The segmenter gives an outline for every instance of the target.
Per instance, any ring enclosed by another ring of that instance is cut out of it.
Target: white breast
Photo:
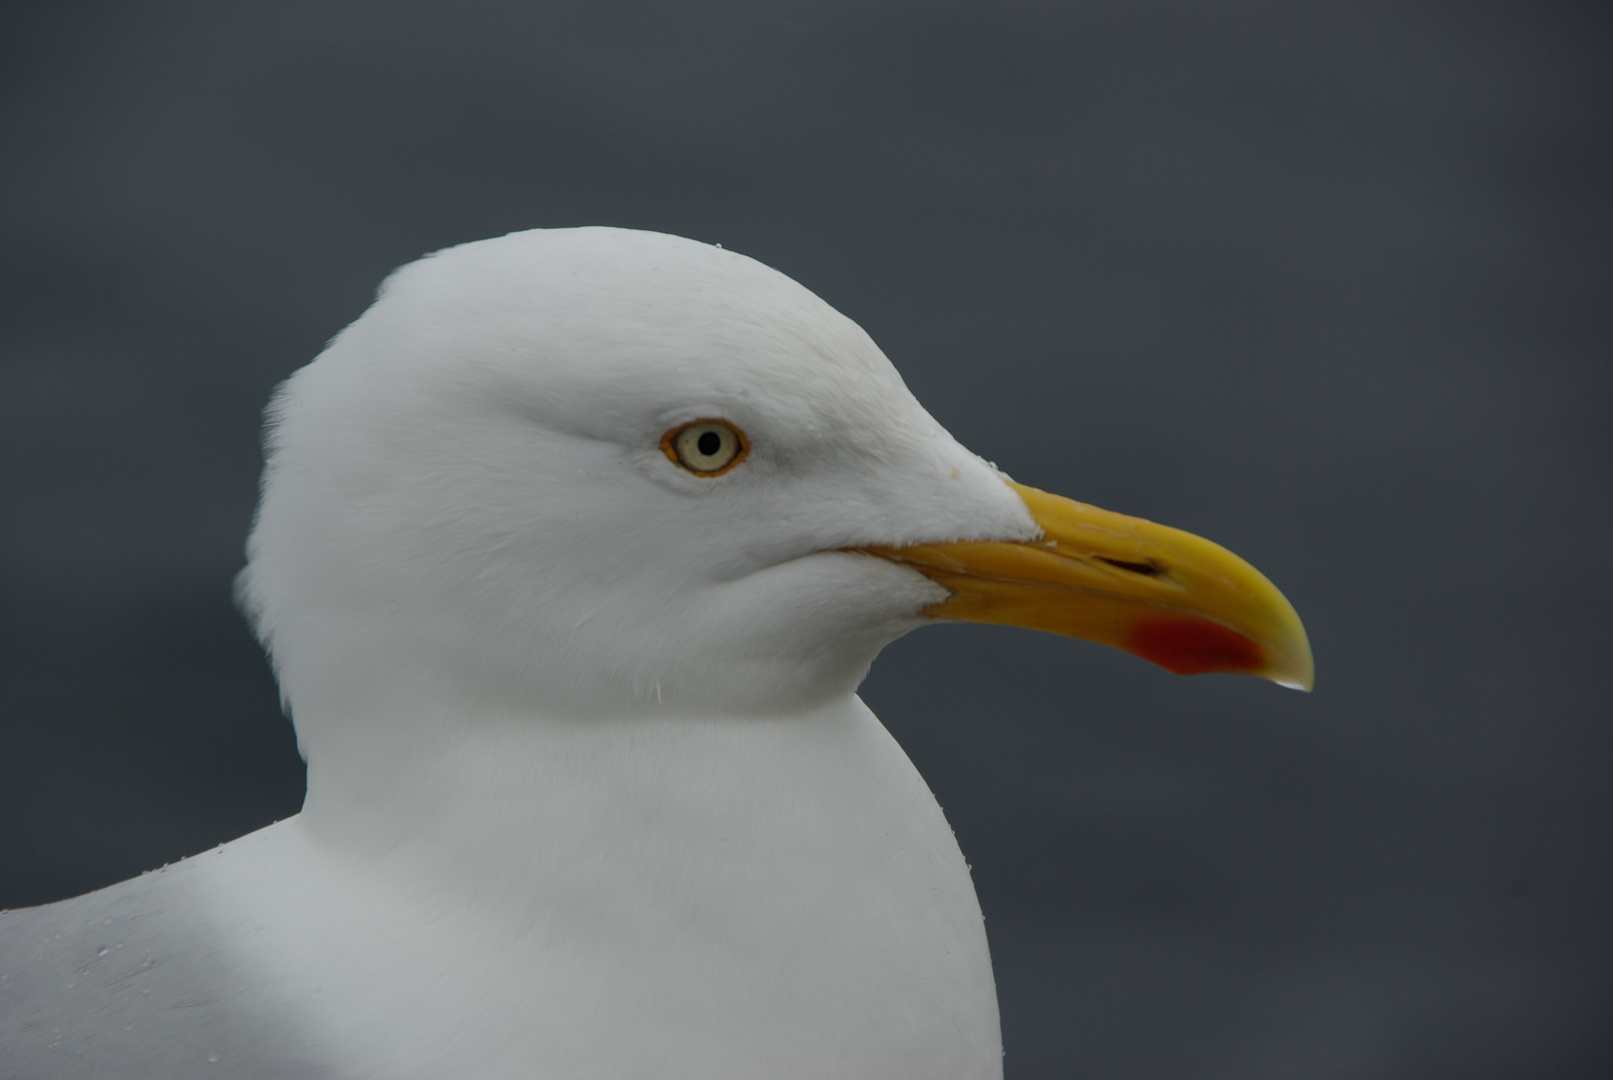
[[[850,697],[814,714],[785,719],[537,722],[462,741],[420,785],[480,795],[432,805],[431,820],[398,823],[396,844],[361,849],[299,817],[239,840],[207,869],[219,877],[215,916],[230,928],[240,963],[263,970],[329,1062],[352,1076],[439,1077],[993,1077],[1001,1075],[999,1020],[981,913],[962,856],[935,800],[900,748],[859,700]]]

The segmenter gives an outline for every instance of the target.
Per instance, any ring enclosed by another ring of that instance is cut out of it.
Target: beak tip
[[[1298,630],[1298,639],[1291,651],[1292,661],[1281,670],[1272,673],[1267,677],[1279,686],[1308,693],[1314,689],[1315,677],[1314,662],[1307,638],[1295,615],[1294,622]]]
[[[1310,692],[1314,684],[1314,666],[1307,638],[1295,615],[1290,630],[1270,636],[1250,636],[1210,620],[1193,616],[1169,615],[1138,620],[1120,646],[1176,674],[1224,673],[1254,675],[1290,689]]]

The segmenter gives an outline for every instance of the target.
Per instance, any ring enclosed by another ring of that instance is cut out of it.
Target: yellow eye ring
[[[725,420],[704,417],[665,432],[660,442],[661,449],[674,464],[698,476],[711,477],[722,475],[737,466],[748,455],[749,443],[743,432]]]

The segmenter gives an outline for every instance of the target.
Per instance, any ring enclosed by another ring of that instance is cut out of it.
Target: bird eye
[[[723,420],[702,419],[674,428],[662,437],[661,446],[668,458],[686,470],[701,476],[714,476],[728,471],[743,459],[749,448],[747,440],[740,430]]]

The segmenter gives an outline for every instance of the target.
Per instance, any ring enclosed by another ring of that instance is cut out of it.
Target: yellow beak
[[[1315,670],[1306,632],[1292,605],[1262,573],[1224,548],[1193,534],[1089,506],[1009,481],[1043,532],[1040,538],[1025,542],[960,542],[858,549],[914,568],[950,590],[953,595],[925,610],[934,618],[1013,625],[1053,632],[1118,647],[1180,674],[1232,672],[1259,676],[1292,688],[1311,690]]]

